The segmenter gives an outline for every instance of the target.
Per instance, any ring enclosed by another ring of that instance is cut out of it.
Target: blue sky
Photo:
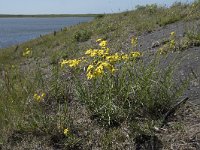
[[[98,13],[110,13],[134,9],[136,5],[143,5],[147,4],[156,3],[164,5],[168,5],[168,6],[175,2],[177,0],[0,0],[0,14],[77,14]],[[184,2],[193,1],[191,0],[180,0],[178,1]]]

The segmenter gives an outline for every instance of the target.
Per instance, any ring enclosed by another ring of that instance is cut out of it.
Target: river
[[[40,36],[40,35],[44,35],[52,32],[57,31],[64,27],[69,26],[75,25],[83,22],[87,22],[91,21],[94,17],[70,17],[42,18],[37,18],[34,17],[30,18],[0,18],[0,48],[3,48],[22,43],[32,39],[34,39]]]

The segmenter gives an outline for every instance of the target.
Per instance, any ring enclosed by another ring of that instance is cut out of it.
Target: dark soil
[[[167,60],[172,60],[176,57],[176,62],[178,66],[176,74],[176,78],[180,83],[180,79],[184,79],[187,76],[193,77],[190,83],[189,89],[185,92],[185,96],[188,96],[191,102],[193,102],[196,104],[200,104],[200,47],[191,46],[191,47],[182,51],[178,51],[168,57]],[[153,53],[157,51],[159,47],[163,46],[163,41],[166,41],[169,37],[171,32],[175,32],[177,40],[183,38],[187,30],[192,30],[194,24],[199,24],[200,20],[193,22],[179,22],[168,25],[160,28],[150,33],[145,33],[139,37],[139,39],[140,49],[144,51],[149,51]]]

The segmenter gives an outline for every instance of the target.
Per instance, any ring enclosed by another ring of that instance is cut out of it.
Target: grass
[[[67,27],[55,34],[46,35],[34,40],[19,45],[0,50],[0,77],[0,144],[3,149],[88,149],[94,148],[107,149],[127,148],[134,149],[138,142],[142,145],[141,139],[150,139],[158,137],[163,140],[166,148],[169,142],[155,131],[155,127],[160,127],[163,117],[182,95],[187,87],[189,80],[193,77],[189,76],[179,84],[174,80],[175,72],[178,67],[177,62],[172,60],[168,63],[167,67],[163,67],[163,62],[172,55],[179,55],[174,52],[181,50],[185,50],[191,46],[198,46],[199,40],[198,24],[194,25],[193,30],[188,30],[184,38],[180,40],[170,37],[164,46],[166,54],[161,54],[160,51],[152,54],[147,51],[140,50],[136,37],[142,34],[152,32],[158,28],[179,21],[189,21],[199,19],[199,1],[192,4],[175,3],[171,8],[160,7],[156,5],[138,6],[136,10],[117,14],[99,15],[92,22],[79,24],[71,27]],[[102,55],[94,53],[95,57],[84,54],[87,49],[94,51],[104,50]],[[174,130],[179,131],[185,128],[175,122],[169,132]],[[64,60],[76,60],[75,64],[65,63],[63,68],[59,65]],[[100,38],[107,43],[103,46],[95,41]],[[94,69],[87,71],[89,65],[93,65]],[[139,51],[140,55],[136,56],[131,53]],[[26,55],[22,55],[27,49],[31,51]],[[106,59],[109,57],[116,59],[112,61]],[[185,48],[181,42],[185,42],[187,44]],[[93,76],[87,80],[90,72]],[[34,93],[41,97],[35,98]],[[127,53],[128,59],[123,58]],[[136,41],[131,43],[131,38]],[[104,53],[109,48],[108,54]],[[175,44],[172,44],[172,40],[175,40]],[[197,116],[200,114],[197,108]],[[80,60],[77,65],[77,60]],[[102,62],[107,63],[103,65]]]

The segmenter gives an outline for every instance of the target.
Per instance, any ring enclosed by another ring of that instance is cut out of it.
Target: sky
[[[176,0],[0,0],[0,14],[82,14],[103,13],[112,13],[125,11],[134,9],[136,5],[140,5],[153,4],[155,3],[168,6],[175,2]],[[178,0],[180,2],[190,2],[193,0]]]

